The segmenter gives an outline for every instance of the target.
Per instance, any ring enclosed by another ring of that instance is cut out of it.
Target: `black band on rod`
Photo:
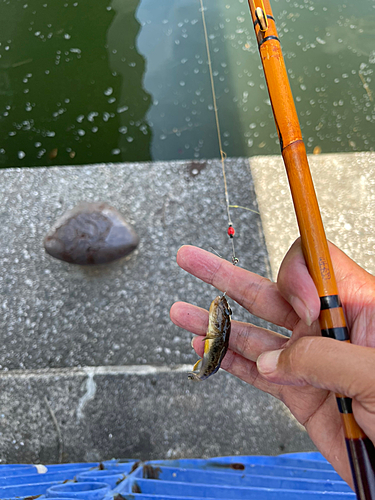
[[[280,41],[278,37],[271,35],[267,37],[266,37],[258,43],[259,48],[263,43],[264,43],[269,40],[275,40],[279,42],[280,44]]]
[[[269,19],[274,21],[275,23],[275,20],[273,16],[267,15],[266,17]],[[257,18],[254,22],[254,28],[258,23],[259,25],[259,22]]]
[[[321,310],[325,310],[335,308],[341,307],[341,303],[340,299],[338,295],[327,295],[329,296],[324,296],[320,297],[321,309]]]
[[[350,339],[347,327],[334,327],[336,328],[323,329],[321,330],[321,334],[323,337],[327,337],[342,341],[345,341]]]
[[[337,402],[340,413],[344,413],[347,414],[352,413],[352,399],[347,397],[337,397]]]

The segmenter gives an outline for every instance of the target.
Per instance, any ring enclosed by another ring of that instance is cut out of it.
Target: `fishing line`
[[[232,262],[235,266],[239,261],[235,254],[234,238],[235,230],[234,230],[230,214],[230,208],[228,191],[225,164],[225,160],[227,157],[226,153],[223,151],[217,105],[215,88],[212,67],[208,36],[205,18],[203,0],[200,0],[202,20],[207,56],[209,71],[215,118],[221,161],[222,168],[222,172],[224,183],[226,206],[228,222],[228,229],[227,233],[231,240],[232,244]]]
[[[244,210],[250,211],[259,215],[261,214],[257,211],[253,209],[247,208],[249,207],[245,207],[238,205],[229,205],[230,208],[236,208]]]

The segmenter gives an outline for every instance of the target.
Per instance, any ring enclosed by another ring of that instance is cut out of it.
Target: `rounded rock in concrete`
[[[67,211],[53,226],[47,234],[44,240],[44,247],[47,253],[56,258],[73,264],[88,265],[105,264],[123,257],[129,254],[138,246],[139,238],[135,232],[127,223],[121,214],[114,208],[103,202],[96,202],[92,203],[82,202],[72,209]]]

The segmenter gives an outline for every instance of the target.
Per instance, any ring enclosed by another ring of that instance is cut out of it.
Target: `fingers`
[[[251,361],[255,361],[263,352],[276,349],[280,349],[285,345],[289,338],[274,332],[246,323],[236,321],[232,321],[229,347],[232,351]],[[208,322],[208,312],[196,306],[181,302],[177,302],[171,307],[170,316],[173,322],[178,326],[201,336],[206,334]],[[193,346],[199,356],[203,357],[204,344],[198,336],[193,341]]]
[[[375,364],[375,349],[355,345],[326,338],[310,337],[304,337],[285,349],[264,353],[257,360],[258,371],[264,378],[273,383],[293,385],[297,386],[308,385],[342,394],[353,399],[353,412],[358,423],[371,440],[375,443],[375,373],[373,368]]]
[[[229,344],[229,349],[221,364],[221,368],[229,372],[233,375],[254,386],[279,398],[281,390],[279,385],[271,383],[259,376],[255,361],[259,356],[265,350],[282,348],[289,339],[279,334],[245,323],[232,321],[232,325]],[[208,324],[208,311],[186,303],[178,302],[172,305],[170,312],[170,316],[173,322],[178,326],[188,330],[198,335],[192,340],[193,347],[199,356],[203,357],[204,343],[200,337],[205,335]]]
[[[249,360],[236,353],[229,349],[221,364],[221,368],[254,387],[270,394],[278,399],[281,399],[282,390],[282,386],[270,382],[260,376],[255,362]]]
[[[375,284],[375,277],[367,272],[337,247],[333,244],[329,242],[329,248],[334,268],[335,275],[340,291],[340,295],[343,300],[347,294],[356,294],[359,290],[362,293],[367,293],[368,288],[374,288]],[[373,294],[369,301],[370,302],[373,300],[374,296]]]
[[[172,321],[175,325],[185,329],[197,335],[205,335],[207,330],[208,322],[208,311],[196,306],[187,303],[181,302],[177,302],[172,305],[170,312],[170,317]]]
[[[282,297],[275,284],[267,279],[236,266],[208,252],[193,246],[182,246],[177,253],[177,262],[181,268],[224,292],[254,315],[273,323],[291,330],[298,321],[298,317],[289,303]]]
[[[278,288],[281,294],[292,306],[299,317],[309,326],[319,317],[320,309],[320,300],[314,283],[308,271],[302,251],[300,238],[298,239],[289,250],[284,259],[280,268],[277,283]]]
[[[351,339],[353,343],[375,347],[375,336],[368,333],[375,327],[375,277],[365,271],[334,245],[329,242],[329,249],[339,290],[339,294],[343,305],[348,325],[351,325]],[[299,317],[308,325],[309,325],[319,317],[320,301],[314,284],[306,266],[301,247],[301,242],[299,238],[292,246],[286,255],[280,268],[277,284],[280,293],[293,307]],[[360,321],[359,317],[365,306],[367,322]],[[309,334],[305,329],[301,329],[303,335]],[[292,334],[294,339],[302,335]],[[310,334],[315,334],[311,329]]]
[[[375,335],[370,332],[375,332],[375,277],[370,274],[359,266],[333,244],[329,244],[329,247],[332,259],[340,296],[348,324],[352,326],[351,337],[352,342],[357,344],[375,347]]]

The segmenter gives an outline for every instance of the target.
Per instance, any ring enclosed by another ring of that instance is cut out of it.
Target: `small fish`
[[[206,336],[201,340],[205,342],[203,358],[194,365],[193,370],[187,377],[191,380],[200,381],[205,379],[217,372],[220,367],[221,362],[227,352],[231,328],[231,316],[232,312],[224,295],[215,298],[210,305],[209,314],[209,322]],[[199,373],[194,373],[197,368],[200,362],[201,364]]]

